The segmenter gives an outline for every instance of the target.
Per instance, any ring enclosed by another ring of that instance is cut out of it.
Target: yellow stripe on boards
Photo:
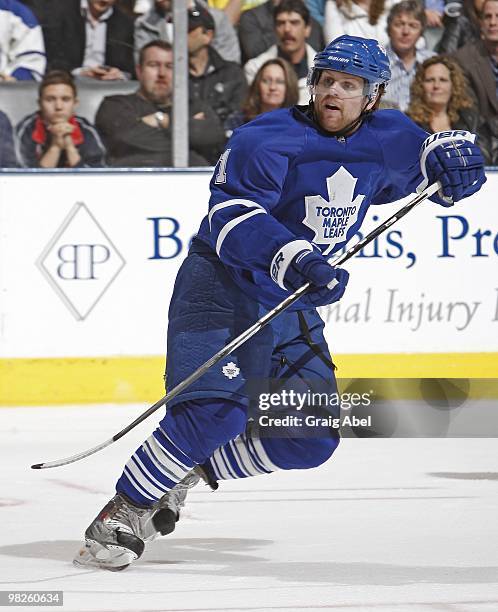
[[[0,359],[0,406],[77,404],[92,403],[128,403],[139,402],[152,403],[164,396],[163,375],[165,358],[154,356],[137,357],[55,358],[31,359]],[[490,379],[486,384],[482,383],[473,397],[498,397],[498,353],[431,353],[427,354],[352,354],[334,355],[334,361],[338,367],[337,377],[349,379],[358,378],[443,378]]]
[[[32,359],[0,359],[0,406],[100,403],[125,403],[154,401],[164,395],[163,375],[165,362],[164,357],[147,357],[54,358]]]

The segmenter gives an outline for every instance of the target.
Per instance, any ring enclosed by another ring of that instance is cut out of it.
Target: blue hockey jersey
[[[297,106],[264,114],[235,131],[217,165],[210,186],[209,214],[202,221],[197,237],[215,251],[238,286],[250,297],[268,307],[273,307],[289,294],[270,277],[270,268],[277,253],[282,252],[289,256],[302,249],[304,241],[310,242],[328,256],[341,249],[360,227],[369,206],[391,202],[414,192],[423,179],[420,169],[419,152],[427,134],[399,111],[389,110],[378,111],[368,116],[359,129],[347,138],[339,140],[323,131]],[[305,308],[297,302],[294,308]]]

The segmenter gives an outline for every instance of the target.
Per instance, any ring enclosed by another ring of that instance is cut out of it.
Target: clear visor
[[[375,83],[369,83],[363,80],[343,78],[337,80],[328,74],[323,74],[317,83],[309,86],[310,94],[316,96],[323,96],[330,95],[340,99],[351,99],[365,97],[370,98],[375,95],[379,85]]]

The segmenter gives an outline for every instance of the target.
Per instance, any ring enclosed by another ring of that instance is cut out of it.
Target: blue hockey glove
[[[477,192],[486,181],[484,170],[484,161],[479,147],[474,143],[476,136],[468,132],[455,130],[453,131],[436,133],[427,138],[422,147],[421,162],[422,172],[427,179],[428,183],[439,181],[442,186],[437,201],[444,206],[450,206],[454,203]]]
[[[337,301],[343,296],[350,274],[344,269],[331,266],[323,255],[317,251],[307,241],[295,241],[284,246],[275,256],[272,262],[271,271],[272,279],[281,287],[292,293],[308,282],[313,286],[300,300],[312,307],[323,306]]]

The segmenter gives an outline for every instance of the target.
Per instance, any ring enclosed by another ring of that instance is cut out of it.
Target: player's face
[[[45,87],[42,92],[39,101],[39,107],[42,118],[46,123],[51,124],[68,121],[74,113],[75,108],[77,104],[77,100],[71,87],[65,84],[53,84]]]
[[[484,40],[493,43],[498,43],[498,0],[487,0],[482,7],[481,22],[481,32]]]
[[[335,132],[341,130],[357,119],[367,102],[367,98],[363,95],[364,89],[364,82],[362,78],[331,70],[325,70],[320,73],[318,82],[315,88],[314,99],[314,109],[316,118],[321,127],[327,131]]]
[[[400,53],[415,49],[416,43],[422,33],[422,24],[415,18],[413,14],[407,13],[401,13],[394,18],[391,23],[388,32],[390,39],[391,45],[395,52]]]
[[[282,51],[287,54],[291,54],[304,48],[306,40],[310,33],[310,27],[306,25],[305,21],[299,13],[295,12],[282,12],[276,17],[275,24],[275,32],[278,40],[278,44]]]
[[[173,52],[156,47],[151,47],[146,50],[144,56],[142,65],[136,67],[138,79],[141,85],[140,92],[147,99],[157,104],[163,104],[169,101],[172,92],[173,72]]]
[[[450,72],[444,64],[433,64],[426,69],[422,86],[424,91],[425,99],[429,106],[436,108],[446,108],[450,100],[452,92],[452,85]]]
[[[284,103],[286,92],[286,84],[285,75],[282,67],[277,64],[270,64],[263,69],[259,86],[261,102],[264,111],[280,108]]]

